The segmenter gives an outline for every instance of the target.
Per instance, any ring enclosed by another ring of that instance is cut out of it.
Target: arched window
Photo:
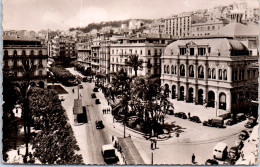
[[[30,55],[34,55],[34,51],[32,49],[30,52]]]
[[[42,50],[39,50],[39,54],[41,57],[42,53]]]
[[[166,73],[166,65],[164,65],[164,73]]]
[[[8,56],[8,50],[5,50],[4,52],[4,56]]]
[[[171,69],[171,74],[174,74],[174,66],[172,64]]]
[[[212,69],[208,68],[208,78],[211,78],[211,70]]]
[[[167,74],[170,74],[169,64],[167,67]]]
[[[198,78],[204,78],[204,67],[203,66],[199,66],[198,71]]]
[[[216,79],[216,72],[214,68],[212,70],[212,79]]]
[[[194,77],[194,69],[193,65],[190,65],[189,68],[189,77]]]
[[[227,80],[227,70],[224,70],[223,72],[223,76],[224,80]]]
[[[16,56],[17,56],[17,52],[18,51],[14,50],[13,55]]]
[[[222,92],[221,94],[220,92],[219,99],[219,109],[221,109],[225,110],[226,108],[226,94]]]
[[[185,76],[185,67],[182,63],[180,66],[180,76]]]
[[[219,69],[219,80],[222,80],[222,71],[223,70]]]
[[[22,50],[22,56],[25,56],[26,55],[26,51],[24,50]]]
[[[177,66],[175,66],[174,69],[174,73],[176,76],[177,72]]]

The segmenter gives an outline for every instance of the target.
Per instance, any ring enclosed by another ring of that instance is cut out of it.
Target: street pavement
[[[165,123],[173,123],[182,127],[182,132],[178,138],[172,133],[172,137],[167,140],[159,141],[157,143],[157,149],[151,151],[150,146],[151,142],[143,137],[143,133],[138,133],[128,128],[126,130],[126,136],[130,135],[145,164],[151,164],[152,160],[151,156],[153,152],[153,164],[191,164],[191,157],[194,152],[196,157],[195,160],[198,165],[204,164],[206,160],[213,157],[212,153],[215,145],[220,141],[225,142],[229,148],[233,146],[238,137],[239,132],[244,128],[245,121],[229,127],[222,129],[206,127],[201,124],[199,124],[178,118],[171,115],[166,115],[165,119]],[[108,135],[103,137],[102,142],[98,145],[108,142],[112,135],[122,137],[123,135],[123,127],[120,123],[114,122],[111,113],[102,115],[102,109],[107,109],[109,106],[102,92],[95,93],[102,103],[98,105],[93,104],[94,99],[91,99],[90,95],[94,87],[94,83],[83,83],[84,89],[80,90],[83,97],[83,105],[89,106],[89,112],[94,114],[89,117],[103,120],[105,127],[104,131]],[[87,141],[89,132],[83,134],[87,125],[81,126],[73,126],[73,128],[76,138],[81,149],[81,153],[86,164],[93,164],[94,159],[89,158],[91,153],[88,149],[94,149],[92,148],[88,148],[91,143],[96,141]],[[196,106],[183,102],[178,103],[174,102],[175,112],[190,112],[192,117],[193,115],[202,116],[205,120],[212,117],[216,112],[211,108],[206,109],[201,106]],[[73,100],[73,98],[77,98],[76,91],[74,95],[69,92],[73,91],[68,90],[69,94],[67,98],[65,94],[64,96],[66,100]],[[65,107],[68,114],[72,114],[72,110],[73,102]],[[72,69],[68,69],[74,74],[80,74]],[[93,130],[97,130],[92,126],[87,131]],[[67,111],[68,108],[71,112]],[[72,88],[66,88],[67,90]],[[73,120],[70,122],[73,124]]]

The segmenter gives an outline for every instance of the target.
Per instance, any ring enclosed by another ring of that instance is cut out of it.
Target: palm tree
[[[138,59],[138,55],[134,54],[135,55],[131,55],[130,54],[129,59],[125,64],[131,67],[133,67],[133,68],[135,72],[135,77],[137,77],[137,72],[138,68],[142,68],[142,65],[143,61]]]
[[[28,97],[31,86],[30,84],[31,80],[31,76],[39,64],[35,65],[34,65],[32,61],[31,62],[29,58],[24,58],[22,61],[22,66],[21,70],[23,74],[24,79],[22,82],[18,83],[15,84],[15,89],[18,96],[20,100],[22,107],[22,118],[24,122],[24,131],[26,147],[26,151],[25,156],[28,156],[28,145],[30,141],[30,137],[31,119],[31,114],[29,108],[29,102]]]

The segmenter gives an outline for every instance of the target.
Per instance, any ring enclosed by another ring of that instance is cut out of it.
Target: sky
[[[187,11],[191,11],[199,9],[208,9],[216,6],[230,4],[234,2],[246,1],[249,7],[259,7],[259,3],[258,0],[2,0],[3,4],[3,30],[31,30],[38,31],[43,29],[62,30],[67,30],[72,27],[86,26],[90,23],[98,23],[102,21],[109,21],[131,19],[156,19],[168,17],[172,15]]]

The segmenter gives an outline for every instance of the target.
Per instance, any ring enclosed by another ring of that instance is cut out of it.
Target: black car
[[[173,114],[177,117],[184,119],[187,119],[187,115],[183,112],[181,112]]]
[[[228,158],[224,161],[223,165],[235,165],[236,160]]]
[[[208,121],[204,121],[203,124],[203,126],[216,127],[220,128],[224,128],[223,124],[223,120],[217,119],[209,119]]]
[[[232,118],[230,119],[226,122],[227,123],[225,124],[230,126],[238,123],[237,119],[236,118]]]
[[[96,98],[96,94],[94,93],[92,93],[91,96],[91,98]]]
[[[191,118],[190,116],[190,121],[198,123],[201,123],[201,121],[199,117],[197,116],[192,116]]]
[[[249,137],[249,133],[245,130],[242,130],[239,135],[239,139],[244,140],[245,140]]]
[[[236,115],[236,117],[237,121],[240,122],[246,120],[246,118],[245,114],[240,114],[242,113]]]
[[[96,87],[92,90],[95,92],[98,92],[98,87]]]
[[[214,159],[208,159],[205,163],[205,165],[218,165],[218,162]]]
[[[231,147],[228,153],[228,158],[235,160],[237,160],[239,157],[239,151],[238,147]]]
[[[253,128],[257,123],[256,119],[253,117],[248,118],[249,120],[248,121],[245,125],[246,128]]]
[[[103,129],[104,127],[102,120],[97,121],[95,122],[96,124],[96,129]]]
[[[95,104],[101,104],[99,99],[96,99],[95,102]]]

